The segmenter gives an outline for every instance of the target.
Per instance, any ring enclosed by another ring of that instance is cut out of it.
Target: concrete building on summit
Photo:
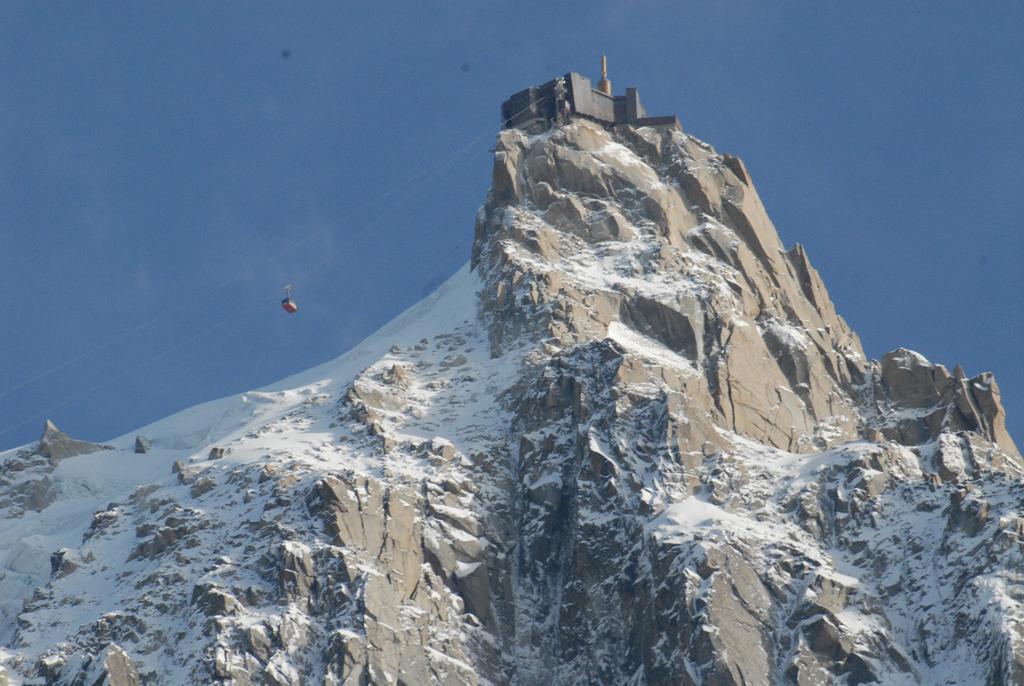
[[[633,87],[627,88],[625,95],[615,96],[608,78],[606,57],[602,56],[602,76],[597,88],[593,88],[588,78],[576,72],[571,72],[538,86],[533,86],[514,94],[502,104],[502,128],[546,128],[551,125],[564,123],[575,117],[585,118],[611,127],[621,123],[636,126],[656,126],[667,125],[682,129],[677,116],[649,117],[641,103],[637,89]]]

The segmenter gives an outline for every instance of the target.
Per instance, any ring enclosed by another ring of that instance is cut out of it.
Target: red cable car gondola
[[[291,284],[284,287],[285,289],[286,297],[281,301],[281,305],[284,310],[289,313],[294,313],[297,311],[298,307],[297,303],[290,296],[292,288]]]

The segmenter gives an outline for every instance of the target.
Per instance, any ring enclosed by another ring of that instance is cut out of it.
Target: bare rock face
[[[93,686],[139,686],[139,677],[132,662],[127,653],[113,643],[108,650],[103,665],[103,672],[98,680],[93,682]]]
[[[922,443],[935,440],[942,432],[974,431],[1010,454],[1020,455],[1017,447],[1005,429],[1005,415],[998,387],[992,374],[985,373],[969,379],[959,366],[952,375],[941,365],[934,365],[913,351],[899,349],[886,354],[875,367],[874,399],[886,437],[908,443]]]
[[[490,193],[477,216],[472,267],[349,354],[325,366],[322,380],[246,394],[155,424],[145,451],[129,442],[103,454],[48,427],[40,448],[0,456],[0,514],[20,527],[0,527],[0,588],[17,590],[17,603],[0,604],[0,659],[10,674],[51,684],[556,684],[1010,684],[1023,675],[1024,462],[1007,432],[995,379],[948,371],[903,348],[869,361],[801,246],[783,247],[742,162],[670,127],[615,128],[576,121],[534,136],[510,129],[498,135]],[[160,480],[84,499],[96,489],[104,458],[125,458],[155,461]],[[93,502],[71,537],[68,510]],[[39,540],[53,541],[54,548],[39,556]]]
[[[866,364],[858,339],[836,313],[820,279],[801,247],[785,252],[741,161],[717,156],[708,147],[674,130],[625,130],[613,135],[585,122],[577,122],[542,138],[530,138],[515,129],[501,132],[497,166],[519,161],[516,187],[492,193],[478,221],[474,262],[495,281],[495,292],[483,294],[485,307],[493,314],[492,345],[498,354],[503,339],[525,327],[567,345],[586,338],[608,335],[610,325],[620,323],[688,360],[707,380],[703,398],[690,400],[711,422],[786,449],[806,451],[857,436],[856,385],[863,382]],[[563,278],[584,255],[601,256],[619,255],[598,281]],[[592,208],[621,219],[622,227],[613,233],[595,234]],[[680,285],[653,296],[637,285],[650,280]],[[639,234],[653,239],[643,250],[613,244]],[[533,305],[528,314],[509,293],[520,284]],[[517,266],[512,244],[525,248],[532,256]]]
[[[27,512],[43,510],[56,501],[59,495],[52,474],[59,462],[67,458],[111,449],[110,447],[77,440],[60,431],[52,421],[47,420],[40,441],[31,449],[24,450],[5,461],[0,469],[0,486],[5,490],[0,499],[0,507],[8,509],[10,517],[17,517]]]
[[[51,420],[46,420],[44,432],[36,449],[37,453],[48,458],[53,467],[63,459],[78,455],[86,454],[102,450],[110,449],[110,447],[77,440],[71,438],[66,434],[60,431]]]

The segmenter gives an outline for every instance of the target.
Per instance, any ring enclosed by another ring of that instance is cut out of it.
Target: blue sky
[[[1024,440],[1024,371],[1019,340],[1024,329],[1024,233],[1020,214],[1024,185],[1024,5],[1020,2],[616,2],[276,3],[228,2],[64,3],[0,2],[0,286],[6,296],[0,338],[0,449],[35,440],[47,415],[75,436],[104,440],[201,401],[257,387],[339,355],[427,292],[468,259],[475,211],[489,185],[490,153],[501,101],[512,92],[572,69],[595,75],[599,53],[607,52],[616,91],[635,84],[652,114],[678,114],[687,130],[722,150],[743,156],[786,245],[803,242],[838,306],[874,357],[902,344],[946,365],[996,373],[1017,442]],[[281,285],[293,282],[302,310],[291,318],[278,309]]]

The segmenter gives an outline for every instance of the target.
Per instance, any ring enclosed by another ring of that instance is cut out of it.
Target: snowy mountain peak
[[[800,245],[785,251],[761,203],[745,165],[670,126],[607,129],[580,119],[533,137],[513,128],[502,132],[496,150],[492,190],[478,220],[473,263],[495,287],[483,294],[484,309],[492,314],[491,343],[499,351],[502,339],[530,327],[534,340],[547,338],[563,347],[605,337],[614,323],[686,359],[706,382],[699,390],[691,387],[688,402],[710,426],[694,429],[713,437],[720,426],[782,449],[803,451],[824,448],[880,429],[886,437],[921,442],[946,430],[973,430],[1015,454],[1017,449],[1005,431],[998,390],[986,374],[962,383],[960,392],[944,368],[924,362],[898,367],[910,370],[897,380],[895,352],[876,364],[866,360],[859,339],[836,312],[823,283]],[[926,399],[911,398],[895,386],[919,387],[925,375],[943,379]],[[934,410],[920,430],[906,425],[903,409],[924,410],[918,400]]]
[[[902,348],[872,362],[835,308],[802,247],[784,249],[743,164],[670,126],[613,127],[577,120],[536,135],[509,128],[498,135],[491,189],[477,216],[472,261],[434,294],[340,358],[268,388],[192,408],[102,446],[84,445],[49,427],[40,444],[0,455],[0,682],[63,684],[264,683],[389,684],[1010,683],[1024,676],[1020,570],[1024,527],[1018,513],[1024,464],[1005,427],[998,388],[989,374],[968,378]]]

